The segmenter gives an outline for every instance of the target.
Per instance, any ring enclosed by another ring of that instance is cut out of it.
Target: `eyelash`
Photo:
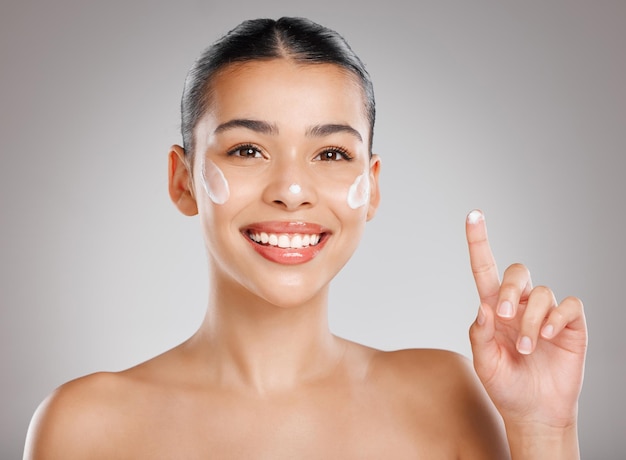
[[[242,155],[237,155],[238,152],[245,151],[253,151],[257,153],[263,158],[263,152],[256,146],[252,144],[241,144],[231,149],[227,152],[227,156],[232,156],[241,158],[246,159],[253,158],[257,157],[250,157]]]
[[[314,158],[321,157],[326,154],[338,154],[341,158],[341,160],[350,161],[354,158],[350,154],[345,148],[336,146],[325,149]],[[339,161],[339,159],[335,160],[320,158],[321,161]]]
[[[350,161],[354,158],[344,147],[334,146],[325,149],[317,155],[315,157],[317,160],[318,156],[320,161],[325,161],[329,162],[342,160],[346,161]],[[227,152],[227,156],[239,157],[244,159],[255,158],[239,154],[237,153],[244,151],[252,151],[256,153],[261,157],[264,157],[261,149],[253,144],[241,144],[231,149]],[[339,155],[340,158],[336,159],[324,158],[323,156],[328,154],[335,155]]]

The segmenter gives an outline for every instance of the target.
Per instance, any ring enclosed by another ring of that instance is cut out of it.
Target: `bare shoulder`
[[[158,380],[159,369],[163,368],[163,361],[168,359],[169,351],[159,356],[132,368],[118,372],[98,372],[72,380],[55,389],[37,408],[31,420],[26,439],[24,454],[24,460],[32,460],[88,458],[94,459],[111,457],[112,440],[125,441],[127,429],[135,423],[134,416],[142,406],[152,406],[149,400],[154,400],[163,385]]]
[[[430,398],[435,393],[453,389],[467,389],[473,387],[477,382],[471,361],[467,357],[455,352],[440,349],[418,348],[385,351],[350,342],[356,353],[351,353],[362,361],[367,363],[367,380],[371,383],[392,386],[396,392],[404,390],[415,393],[419,390],[428,393]]]
[[[97,458],[100,454],[98,450],[99,444],[106,441],[107,431],[106,427],[112,426],[111,418],[116,412],[114,408],[124,403],[120,400],[125,391],[121,388],[128,384],[122,374],[101,372],[79,378],[66,383],[55,390],[39,405],[32,418],[28,431],[24,453],[24,459],[89,458]]]
[[[457,352],[435,349],[405,349],[391,352],[379,352],[373,358],[369,377],[384,391],[401,398],[415,415],[416,427],[430,426],[443,430],[452,438],[459,441],[459,458],[508,458],[508,450],[502,420],[489,399],[474,371],[471,360]]]
[[[395,351],[386,352],[380,351],[373,356],[371,368],[371,375],[381,379],[383,375],[390,379],[389,383],[400,386],[407,385],[413,390],[417,388],[429,392],[446,392],[450,390],[458,390],[471,391],[477,382],[471,361],[461,354],[447,350],[435,349],[404,349]]]

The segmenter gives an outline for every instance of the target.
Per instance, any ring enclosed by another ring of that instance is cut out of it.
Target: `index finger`
[[[499,294],[500,284],[500,280],[496,263],[489,244],[484,216],[482,211],[475,209],[468,214],[466,221],[466,233],[471,267],[481,303],[487,303],[494,306]]]

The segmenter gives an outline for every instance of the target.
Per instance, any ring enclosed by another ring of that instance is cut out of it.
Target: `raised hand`
[[[471,266],[480,299],[479,313],[470,330],[474,366],[478,376],[507,425],[507,432],[524,429],[537,433],[575,428],[577,417],[577,404],[582,384],[587,340],[586,324],[581,300],[570,296],[558,303],[552,291],[546,286],[533,287],[528,269],[520,264],[513,264],[505,270],[501,282],[496,264],[489,245],[483,213],[475,209],[467,216],[466,228]]]

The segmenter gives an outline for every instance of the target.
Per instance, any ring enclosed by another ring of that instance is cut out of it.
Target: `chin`
[[[296,285],[275,285],[271,292],[263,292],[260,296],[268,303],[276,307],[284,309],[295,309],[307,305],[311,306],[317,304],[321,307],[326,307],[328,289],[326,288],[319,290],[313,290],[310,285],[305,285],[300,284]]]

